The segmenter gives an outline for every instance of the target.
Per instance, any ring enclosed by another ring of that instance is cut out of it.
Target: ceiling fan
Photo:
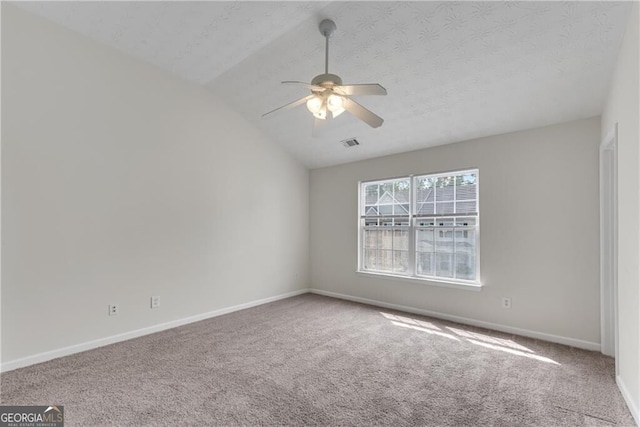
[[[383,124],[383,119],[349,97],[354,96],[377,95],[387,95],[387,90],[378,83],[366,84],[343,85],[340,76],[328,73],[329,39],[337,29],[336,23],[329,19],[324,19],[319,25],[320,32],[325,38],[325,72],[313,78],[310,84],[297,81],[283,81],[282,84],[290,84],[299,85],[311,90],[311,94],[263,114],[262,119],[281,110],[293,108],[306,103],[307,108],[314,115],[317,126],[319,120],[326,120],[330,112],[333,118],[346,111],[363,121],[375,129]]]

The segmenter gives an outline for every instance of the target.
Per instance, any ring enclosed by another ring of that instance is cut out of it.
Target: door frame
[[[617,152],[618,124],[616,123],[601,143],[599,151],[600,169],[600,281],[601,303],[601,352],[606,355],[613,356],[616,360],[616,374],[618,374],[618,320],[617,316],[618,308],[618,288],[617,283],[618,269],[618,193],[617,170],[618,165]]]

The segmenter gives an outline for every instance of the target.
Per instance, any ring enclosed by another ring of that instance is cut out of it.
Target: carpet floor
[[[588,426],[635,425],[615,384],[613,359],[594,352],[310,294],[306,294],[1,374],[0,404],[41,405],[64,405],[66,426],[282,425],[505,426]]]

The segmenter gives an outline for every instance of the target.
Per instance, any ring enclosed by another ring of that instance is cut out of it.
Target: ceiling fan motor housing
[[[334,74],[325,73],[318,75],[312,79],[311,84],[327,88],[331,88],[336,85],[340,86],[342,85],[342,81],[340,77]]]

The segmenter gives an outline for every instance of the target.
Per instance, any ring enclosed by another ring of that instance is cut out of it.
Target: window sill
[[[356,274],[360,276],[378,279],[382,279],[400,281],[423,284],[425,285],[442,287],[473,291],[481,291],[483,285],[479,283],[470,283],[453,281],[441,280],[413,277],[401,276],[389,274],[365,271],[357,271]]]

